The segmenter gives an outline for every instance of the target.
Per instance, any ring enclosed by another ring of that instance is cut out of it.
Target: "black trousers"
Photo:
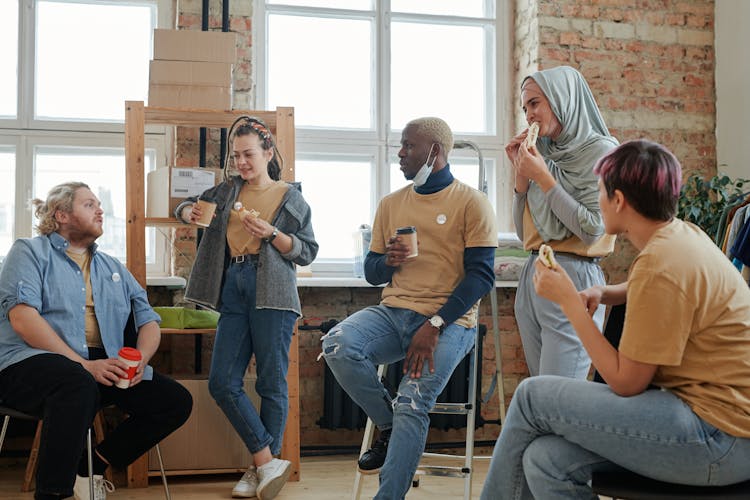
[[[125,390],[99,384],[80,364],[58,354],[39,354],[0,370],[0,398],[4,405],[43,418],[36,482],[37,493],[71,496],[79,461],[85,449],[86,434],[98,410],[114,404],[129,416],[97,446],[96,450],[111,466],[126,467],[183,424],[189,416],[192,408],[192,397],[184,387],[170,378],[154,373],[153,380],[145,381]]]

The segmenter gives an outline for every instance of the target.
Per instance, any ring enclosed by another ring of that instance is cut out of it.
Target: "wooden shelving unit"
[[[146,107],[142,101],[125,101],[126,206],[126,255],[128,268],[141,285],[146,289],[145,230],[147,226],[186,227],[173,218],[145,218],[145,174],[144,170],[145,142],[145,125],[153,124],[216,128],[229,127],[238,116],[247,115],[259,118],[267,124],[276,138],[277,147],[284,160],[283,180],[294,181],[295,149],[294,111],[289,107],[280,107],[273,111],[254,111],[232,110],[227,111]],[[280,456],[292,462],[292,474],[289,480],[298,481],[300,477],[299,374],[298,336],[296,326],[290,349],[290,364],[287,377],[289,389],[289,413]],[[145,487],[148,483],[148,459],[146,454],[128,468],[128,485],[135,487]],[[194,334],[202,332],[164,329],[163,334]],[[203,333],[214,333],[207,330]]]

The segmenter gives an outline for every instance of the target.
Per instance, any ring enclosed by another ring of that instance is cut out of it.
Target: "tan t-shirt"
[[[676,219],[656,232],[633,262],[628,279],[626,316],[619,351],[632,360],[659,365],[652,383],[670,390],[687,403],[698,416],[723,431],[738,437],[750,437],[750,289],[723,253],[700,229],[691,224]]]
[[[100,330],[96,317],[92,290],[90,278],[90,271],[91,255],[89,251],[79,254],[67,250],[66,254],[78,265],[82,272],[86,290],[85,317],[85,333],[87,346],[99,348],[103,348]]]
[[[427,316],[434,315],[447,300],[464,276],[463,253],[466,247],[497,247],[497,233],[493,209],[484,194],[455,179],[449,186],[436,193],[422,195],[417,193],[411,184],[387,196],[381,200],[374,220],[370,250],[382,254],[386,253],[386,243],[399,227],[416,226],[419,255],[402,264],[393,275],[391,282],[384,288],[381,303],[388,306],[409,309]],[[476,313],[477,303],[455,323],[472,328],[476,323]]]
[[[274,218],[284,195],[289,187],[285,181],[280,180],[266,186],[260,187],[245,183],[241,189],[237,199],[246,210],[254,209],[260,213],[258,217],[270,223]],[[229,219],[227,231],[227,240],[232,257],[249,254],[258,254],[262,240],[249,234],[244,228],[238,211],[232,208]]]
[[[605,234],[592,245],[586,245],[578,236],[573,235],[563,240],[553,240],[546,242],[554,251],[574,254],[589,257],[602,257],[610,254],[614,249],[616,236]],[[528,250],[538,250],[541,244],[545,243],[538,231],[531,216],[528,201],[525,205],[523,220],[524,249]]]

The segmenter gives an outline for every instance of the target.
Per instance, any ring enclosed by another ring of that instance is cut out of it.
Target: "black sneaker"
[[[385,461],[387,453],[387,449],[391,433],[391,429],[379,432],[379,437],[372,445],[358,460],[358,468],[361,473],[366,474],[374,474],[379,472]]]

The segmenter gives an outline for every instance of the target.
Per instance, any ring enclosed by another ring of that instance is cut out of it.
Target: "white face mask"
[[[431,164],[428,165],[430,155],[432,151],[432,147],[435,144],[433,143],[428,154],[428,156],[425,162],[418,172],[417,172],[412,180],[415,187],[419,187],[425,184],[427,180],[433,169],[434,164],[437,158],[436,155]]]

